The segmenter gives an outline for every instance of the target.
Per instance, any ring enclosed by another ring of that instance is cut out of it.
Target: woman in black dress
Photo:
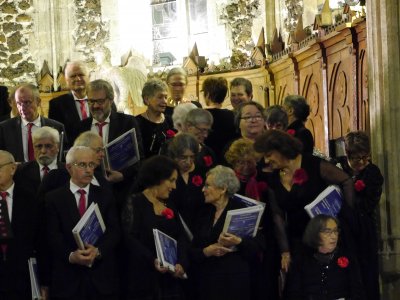
[[[221,77],[209,77],[204,80],[202,87],[206,104],[207,104],[207,110],[213,115],[213,122],[212,129],[204,143],[209,146],[215,153],[219,162],[223,162],[223,151],[229,142],[238,136],[234,123],[234,113],[227,109],[223,109],[222,106],[226,96],[228,88],[228,84],[225,78]]]
[[[343,299],[362,300],[366,299],[362,284],[357,260],[352,252],[344,247],[338,245],[340,230],[338,220],[334,217],[323,215],[319,215],[311,219],[305,230],[303,240],[305,245],[300,252],[296,254],[287,276],[287,280],[284,295],[284,300],[328,300]]]
[[[194,218],[204,203],[204,197],[202,191],[205,180],[205,170],[194,163],[199,149],[199,145],[195,137],[186,133],[180,133],[172,139],[168,146],[168,156],[175,160],[179,169],[175,190],[171,192],[170,198],[174,203],[180,215],[191,231],[193,224]]]
[[[137,117],[137,119],[141,133],[144,151],[144,156],[147,158],[151,156],[159,154],[161,148],[168,138],[174,137],[175,133],[172,121],[170,117],[164,114],[167,104],[166,102],[168,93],[167,92],[167,86],[163,81],[154,79],[146,82],[142,91],[142,95],[144,103],[147,107],[146,111]]]
[[[229,168],[221,166],[217,166],[208,173],[203,190],[206,204],[202,210],[200,211],[196,220],[193,232],[194,238],[192,242],[191,256],[193,265],[191,274],[194,278],[196,289],[197,299],[206,300],[228,299],[233,300],[243,300],[250,299],[250,281],[249,260],[253,259],[257,254],[259,244],[255,238],[241,238],[232,234],[222,232],[226,215],[228,210],[243,208],[244,204],[231,198],[235,192],[239,189],[239,182],[235,175],[234,171]],[[235,246],[236,250],[231,248]]]
[[[286,228],[287,233],[281,230],[278,237],[282,255],[282,268],[287,270],[290,262],[290,251],[296,251],[301,245],[301,241],[304,230],[310,218],[303,207],[312,202],[328,185],[333,184],[339,185],[342,189],[344,195],[344,199],[339,216],[341,220],[345,219],[343,226],[351,225],[353,230],[355,226],[353,212],[351,208],[354,206],[354,188],[350,177],[344,172],[332,164],[317,157],[307,154],[302,154],[302,145],[299,140],[287,133],[279,130],[268,130],[257,139],[254,145],[256,151],[264,155],[265,162],[271,166],[274,170],[268,178],[268,183],[275,195],[276,203],[271,203],[276,222],[285,224],[285,226],[279,226],[278,229]],[[346,241],[351,241],[350,236]],[[284,239],[286,235],[288,239]]]
[[[185,235],[180,222],[177,211],[169,200],[169,195],[175,188],[178,175],[178,167],[172,159],[159,155],[146,160],[143,164],[140,171],[136,189],[140,193],[133,194],[127,199],[126,204],[122,217],[122,221],[124,232],[124,243],[127,255],[123,292],[127,299],[183,299],[183,294],[180,285],[180,279],[184,278],[185,270],[187,265],[185,245],[186,241]],[[157,258],[153,233],[153,229],[157,229],[178,241],[178,260],[173,273],[166,268],[161,266]]]
[[[356,207],[357,215],[360,225],[358,234],[356,235],[357,255],[360,265],[363,282],[367,292],[366,299],[375,300],[380,300],[379,289],[378,233],[377,224],[377,209],[380,199],[382,193],[383,177],[378,167],[371,162],[369,137],[364,132],[358,131],[348,133],[345,137],[345,149],[347,161],[342,164],[343,168],[353,179],[356,192]]]
[[[306,99],[299,95],[290,95],[284,98],[283,106],[288,116],[289,124],[287,128],[287,132],[297,138],[302,142],[303,146],[303,153],[307,153],[312,154],[314,146],[314,140],[312,135],[310,131],[304,125],[310,113],[310,107],[307,103]]]

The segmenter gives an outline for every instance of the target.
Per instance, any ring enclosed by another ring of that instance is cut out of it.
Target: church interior
[[[202,83],[210,76],[222,76],[229,82],[236,77],[245,77],[252,82],[254,99],[264,107],[282,103],[286,95],[297,94],[306,97],[311,110],[306,126],[314,136],[316,150],[327,156],[338,155],[340,139],[350,131],[359,130],[367,132],[371,141],[372,160],[378,165],[385,179],[379,209],[380,284],[382,299],[399,299],[400,289],[400,159],[398,154],[400,150],[400,100],[400,4],[398,0],[367,1],[363,0],[150,0],[146,1],[118,0],[0,0],[0,85],[10,88],[22,82],[29,82],[39,86],[41,98],[41,114],[47,115],[50,100],[67,92],[63,66],[69,61],[84,60],[89,67],[91,80],[102,78],[112,81],[119,89],[114,100],[118,111],[138,116],[145,108],[141,95],[143,84],[149,78],[165,78],[168,70],[177,66],[182,67],[188,72],[187,98],[205,104],[201,90]],[[223,106],[231,109],[228,94]],[[17,113],[14,106],[11,113]]]

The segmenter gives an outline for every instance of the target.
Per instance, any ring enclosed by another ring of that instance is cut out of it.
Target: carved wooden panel
[[[357,54],[358,60],[357,64],[358,66],[358,89],[359,93],[358,102],[358,113],[359,111],[358,120],[358,129],[366,131],[368,133],[370,132],[369,111],[368,83],[368,65],[366,47],[367,49],[366,37],[366,33],[365,22],[356,27],[357,38],[358,44],[358,50]]]
[[[273,82],[270,83],[274,88],[275,98],[271,104],[282,104],[284,98],[288,95],[295,94],[299,93],[297,86],[298,86],[297,82],[298,78],[296,72],[297,67],[294,61],[289,57],[288,57],[283,60],[272,64],[268,67],[273,74]]]
[[[301,94],[306,98],[310,107],[310,114],[308,119],[306,123],[306,127],[312,132],[314,139],[315,147],[324,153],[326,150],[325,132],[324,125],[324,102],[322,90],[321,79],[321,72],[319,69],[319,62],[317,62],[305,69],[300,72],[300,81],[302,88]],[[302,74],[307,72],[308,74],[304,76],[304,81],[302,84]]]

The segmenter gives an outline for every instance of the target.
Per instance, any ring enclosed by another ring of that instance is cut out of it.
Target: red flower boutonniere
[[[192,178],[192,183],[196,186],[198,187],[202,185],[203,181],[202,177],[199,175],[194,175]]]
[[[288,128],[287,133],[293,136],[297,133],[296,132],[294,129],[289,129]]]
[[[168,138],[172,138],[176,135],[175,131],[174,131],[170,129],[169,128],[166,132],[166,137]]]
[[[207,155],[208,156],[204,156],[203,159],[206,166],[209,167],[213,164],[213,161],[211,156]]]
[[[166,219],[172,219],[174,218],[174,214],[173,210],[169,208],[165,208],[161,213],[164,217],[165,216]]]
[[[337,263],[339,267],[344,268],[348,267],[349,263],[349,261],[347,257],[343,256],[341,258],[340,256],[337,260]]]
[[[354,185],[355,190],[358,192],[359,192],[365,189],[366,185],[363,180],[357,180]]]
[[[302,185],[306,182],[308,181],[308,175],[306,171],[302,168],[300,168],[295,171],[293,175],[293,184]]]

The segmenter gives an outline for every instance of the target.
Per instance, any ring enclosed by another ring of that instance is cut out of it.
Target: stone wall
[[[32,30],[33,23],[31,13],[33,9],[28,1],[22,0],[6,0],[4,1],[0,1],[0,83],[6,85],[13,85],[16,83],[23,81],[35,81],[35,72],[36,70],[34,62],[29,50],[29,42],[28,38],[29,34]]]

